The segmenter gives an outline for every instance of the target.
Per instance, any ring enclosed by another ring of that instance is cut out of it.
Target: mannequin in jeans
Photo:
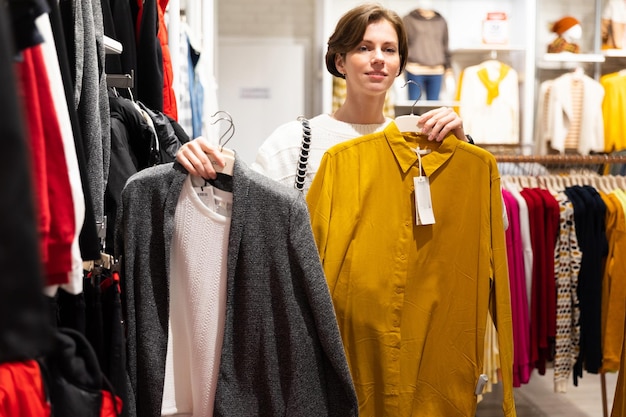
[[[448,43],[448,28],[446,20],[434,9],[432,0],[421,0],[416,3],[417,7],[403,18],[403,22],[406,27],[409,51],[405,73],[406,80],[413,80],[418,84],[409,84],[409,100],[424,99],[437,101],[440,97],[441,85],[446,79],[446,90],[448,80],[454,80],[451,68],[451,58]]]

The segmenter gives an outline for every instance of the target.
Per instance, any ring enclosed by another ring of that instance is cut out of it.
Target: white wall
[[[307,41],[299,41],[288,38],[221,37],[218,42],[217,68],[219,109],[229,112],[235,126],[235,134],[227,146],[237,151],[244,161],[250,163],[254,160],[258,148],[277,126],[304,114],[305,92],[305,69]]]
[[[218,12],[219,35],[231,37],[241,36],[278,37],[292,36],[296,38],[307,37],[312,34],[315,26],[314,15],[315,0],[216,0]]]
[[[276,127],[301,115],[311,117],[319,112],[320,94],[319,84],[321,77],[318,65],[320,61],[319,51],[312,48],[317,27],[316,10],[316,0],[214,0],[216,4],[217,48],[215,52],[218,107],[231,113],[237,131],[229,144],[247,163],[252,161],[260,144]],[[265,98],[261,97],[266,93],[270,95]]]
[[[318,23],[316,17],[316,0],[215,0],[217,12],[218,38],[228,37],[226,38],[245,37],[256,38],[305,40],[309,43],[305,58],[305,91],[306,97],[304,114],[309,118],[319,112],[318,108],[313,108],[318,94],[318,85],[320,77],[319,64],[320,60],[319,49],[313,49],[316,28]],[[287,55],[279,59],[283,61],[290,59]],[[268,76],[276,76],[276,74],[268,74]]]

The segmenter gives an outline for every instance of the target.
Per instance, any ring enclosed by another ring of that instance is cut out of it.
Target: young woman
[[[326,57],[326,67],[332,75],[346,79],[346,98],[344,104],[332,114],[321,114],[310,119],[311,139],[304,186],[306,192],[318,168],[324,152],[335,144],[384,129],[393,120],[384,116],[383,109],[387,92],[392,86],[396,77],[402,74],[408,54],[407,36],[401,19],[396,13],[377,4],[362,4],[352,9],[342,16],[328,42]],[[302,125],[300,121],[294,120],[278,127],[265,141],[259,149],[252,168],[288,186],[294,186],[302,141]],[[199,137],[181,147],[176,158],[191,174],[214,179],[216,175],[211,159],[223,165],[223,159],[216,147],[205,138]],[[443,107],[423,113],[417,123],[423,133],[429,133],[429,139],[439,141],[452,132],[458,139],[466,141],[462,120],[452,109]]]

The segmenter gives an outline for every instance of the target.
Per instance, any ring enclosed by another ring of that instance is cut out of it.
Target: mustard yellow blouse
[[[625,212],[626,197],[622,190],[617,189],[609,193],[599,192],[607,207],[605,222],[609,249],[603,274],[602,283],[603,290],[602,297],[602,344],[603,356],[602,369],[606,372],[615,372],[619,370],[621,353],[625,332],[623,320],[626,315],[626,307],[624,303],[626,296],[626,265],[623,260],[626,256],[626,227]]]
[[[307,196],[313,230],[328,282],[363,417],[444,416],[475,416],[476,404],[475,387],[483,368],[485,328],[490,307],[498,333],[504,395],[503,408],[505,416],[515,416],[512,382],[513,347],[512,342],[512,323],[499,173],[494,157],[483,149],[449,137],[440,143],[434,143],[414,134],[402,134],[392,122],[384,131],[354,139],[332,147],[325,155]],[[432,152],[422,157],[423,172],[429,177],[435,224],[416,226],[413,177],[419,175],[417,154],[411,149],[417,145]]]

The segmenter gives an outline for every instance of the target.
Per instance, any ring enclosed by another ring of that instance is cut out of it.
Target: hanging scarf
[[[510,67],[504,64],[501,64],[500,69],[500,73],[497,79],[493,82],[489,77],[488,70],[484,67],[477,71],[477,75],[487,90],[487,105],[491,105],[494,99],[499,96],[499,85],[509,72]]]

